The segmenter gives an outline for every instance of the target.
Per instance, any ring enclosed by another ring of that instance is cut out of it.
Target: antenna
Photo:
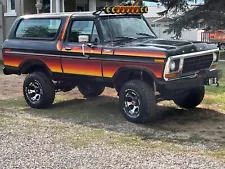
[[[103,8],[102,8],[98,10],[97,9],[94,13],[93,11],[93,15],[96,15],[98,13],[99,16],[104,10],[105,12],[105,8],[107,8],[105,7]]]

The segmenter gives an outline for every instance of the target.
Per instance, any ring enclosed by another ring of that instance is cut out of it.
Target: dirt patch
[[[11,76],[0,75],[0,100],[4,100],[12,98],[17,98],[15,97],[22,96],[23,94],[23,83],[25,76],[9,75]],[[62,93],[64,92],[57,93],[57,95],[62,96],[71,96],[71,100],[72,98],[72,96],[81,97],[81,98],[83,97],[77,89],[71,90],[73,91]],[[117,97],[117,93],[112,89],[106,89],[103,94],[104,95],[106,96]]]
[[[23,89],[22,91],[24,76],[10,75],[11,76],[0,75],[0,100],[5,100],[11,98],[15,98],[22,95]]]

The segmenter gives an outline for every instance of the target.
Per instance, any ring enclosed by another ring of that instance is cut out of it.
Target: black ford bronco
[[[146,12],[146,8],[137,7],[131,8],[121,6],[114,8],[105,8],[105,11],[97,12],[83,12],[52,14],[39,14],[22,16],[17,19],[12,26],[9,34],[3,45],[3,57],[4,67],[3,71],[5,75],[18,74],[16,75],[27,74],[23,86],[23,92],[27,104],[33,108],[47,108],[52,104],[55,98],[55,93],[61,91],[66,92],[76,88],[86,97],[95,97],[101,95],[106,87],[114,88],[118,92],[120,108],[126,119],[132,122],[139,123],[147,122],[154,117],[157,102],[165,100],[172,100],[178,105],[183,108],[188,109],[194,108],[200,104],[204,97],[205,90],[204,86],[218,82],[222,74],[221,70],[216,69],[219,58],[219,52],[216,45],[198,42],[193,42],[177,40],[164,40],[157,37],[143,16],[143,12]]]

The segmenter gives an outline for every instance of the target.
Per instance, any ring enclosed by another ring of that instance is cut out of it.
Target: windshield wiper
[[[120,37],[116,37],[112,40],[114,41],[121,40],[136,40],[138,39],[134,37],[124,36],[118,36]]]
[[[145,33],[136,33],[137,35],[148,36],[146,37],[157,38],[155,36]]]

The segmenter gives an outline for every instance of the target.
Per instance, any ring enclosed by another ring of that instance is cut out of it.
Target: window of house
[[[7,0],[7,10],[5,14],[3,15],[8,16],[16,16],[15,7],[15,0]]]
[[[59,19],[27,19],[23,20],[22,20],[19,25],[16,32],[16,38],[35,39],[53,39],[57,36],[58,32],[61,22],[61,20]]]
[[[100,41],[99,38],[96,27],[94,23],[94,21],[74,21],[72,24],[69,35],[69,42],[78,42],[78,39],[79,35],[88,35],[89,37],[89,42],[94,42],[98,43]]]
[[[15,12],[15,0],[7,0],[7,12]]]

